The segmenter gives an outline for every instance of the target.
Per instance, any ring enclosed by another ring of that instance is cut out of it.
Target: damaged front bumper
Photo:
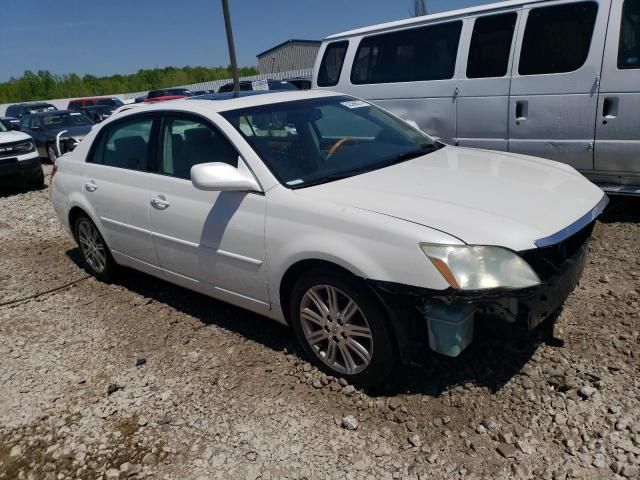
[[[586,259],[586,252],[593,226],[593,222],[569,239],[557,244],[519,253],[537,272],[543,281],[539,286],[516,290],[500,289],[485,291],[462,291],[451,288],[444,290],[433,290],[393,283],[369,280],[369,284],[385,306],[392,320],[400,354],[403,360],[409,361],[426,347],[427,341],[434,351],[455,357],[471,343],[473,336],[473,323],[478,315],[496,318],[519,325],[524,330],[532,330],[555,313],[559,309],[576,286],[582,274]]]

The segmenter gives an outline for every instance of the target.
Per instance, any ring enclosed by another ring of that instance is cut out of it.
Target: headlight
[[[34,145],[33,141],[29,140],[28,141],[22,142],[15,145],[14,148],[15,152],[19,154],[29,153],[35,149],[35,145]]]
[[[459,290],[482,290],[496,288],[508,288],[513,289],[531,287],[541,283],[539,277],[527,263],[519,256],[508,249],[492,246],[459,246],[428,244],[421,244],[420,248],[452,287]]]

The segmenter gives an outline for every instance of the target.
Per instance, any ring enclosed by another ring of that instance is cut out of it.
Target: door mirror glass
[[[192,167],[190,174],[193,185],[199,190],[212,191],[248,191],[260,192],[261,190],[258,184],[248,171],[243,173],[238,169],[226,163],[215,162],[211,163],[198,164]]]

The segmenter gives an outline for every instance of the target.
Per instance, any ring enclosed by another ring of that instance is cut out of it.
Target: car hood
[[[77,140],[81,140],[90,132],[93,125],[86,125],[88,126],[83,126],[65,127],[57,129],[53,129],[47,130],[47,134],[54,137],[61,131],[66,131],[61,137],[73,138]]]
[[[0,132],[0,144],[10,143],[32,139],[29,135],[23,132],[12,130],[5,132]]]
[[[560,163],[528,156],[492,151],[454,147],[445,147],[435,152],[403,163],[352,177],[312,187],[299,189],[296,193],[321,200],[390,216],[446,232],[469,244],[498,245],[517,251],[536,248],[535,241],[556,234],[589,213],[603,198],[603,192],[571,167]]]

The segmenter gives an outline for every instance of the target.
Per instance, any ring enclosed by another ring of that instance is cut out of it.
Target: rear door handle
[[[164,210],[170,206],[170,203],[163,198],[159,198],[155,197],[151,199],[151,205],[155,208],[159,210]]]
[[[85,184],[85,190],[88,192],[95,192],[99,186],[92,180]]]

